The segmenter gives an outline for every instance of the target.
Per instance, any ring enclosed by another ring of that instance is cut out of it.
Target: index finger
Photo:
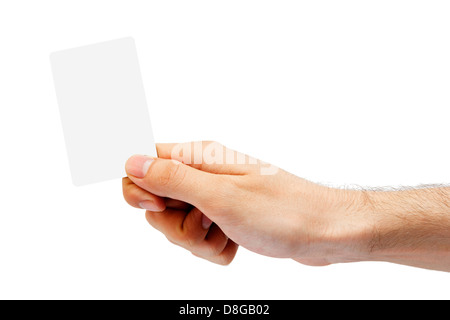
[[[216,142],[210,141],[196,141],[198,142],[175,143],[161,143],[156,145],[157,149],[158,157],[166,159],[173,159],[200,170],[211,173],[219,174],[242,175],[260,172],[262,162],[256,159],[228,148]]]

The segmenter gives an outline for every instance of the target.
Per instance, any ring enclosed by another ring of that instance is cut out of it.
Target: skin
[[[194,155],[184,154],[185,147],[192,147],[194,143],[182,144],[181,151],[173,152],[180,149],[180,144],[157,144],[158,159],[136,156],[129,159],[126,165],[128,177],[123,179],[123,192],[125,200],[133,207],[146,209],[146,218],[150,225],[164,234],[169,241],[188,250],[197,256],[218,264],[227,265],[234,259],[239,245],[259,254],[279,258],[290,258],[307,265],[322,266],[335,263],[365,261],[384,261],[437,270],[450,271],[450,187],[414,189],[399,191],[379,191],[345,190],[326,187],[295,176],[281,169],[275,170],[273,174],[261,174],[268,165],[244,155],[247,164],[218,164],[196,160]],[[203,156],[210,145],[221,148],[226,152],[231,151],[214,142],[201,142]]]

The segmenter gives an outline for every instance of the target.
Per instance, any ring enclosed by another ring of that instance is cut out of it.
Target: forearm
[[[447,271],[450,271],[450,187],[438,187],[395,191],[363,191],[361,207],[372,222],[372,233],[367,244],[368,248],[366,260],[385,261],[425,268]]]

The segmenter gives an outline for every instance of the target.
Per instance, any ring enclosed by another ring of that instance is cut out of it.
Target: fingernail
[[[145,200],[141,202],[140,201],[139,205],[141,208],[146,210],[156,212],[160,212],[161,210],[161,209],[157,204],[152,201],[148,200]]]
[[[202,226],[205,230],[210,228],[211,224],[212,226],[212,221],[205,215],[203,215],[202,218]]]
[[[128,159],[128,160],[125,167],[127,173],[134,176],[138,178],[142,178],[146,176],[148,170],[154,159],[147,156],[139,155],[135,155]]]

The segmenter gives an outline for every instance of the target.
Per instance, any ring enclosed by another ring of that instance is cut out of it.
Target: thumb
[[[217,194],[215,189],[219,184],[218,182],[219,176],[193,168],[175,160],[164,159],[147,157],[148,156],[135,155],[128,160],[125,167],[128,176],[135,184],[151,193],[162,197],[166,197],[183,201],[191,204],[195,206],[200,206]]]

